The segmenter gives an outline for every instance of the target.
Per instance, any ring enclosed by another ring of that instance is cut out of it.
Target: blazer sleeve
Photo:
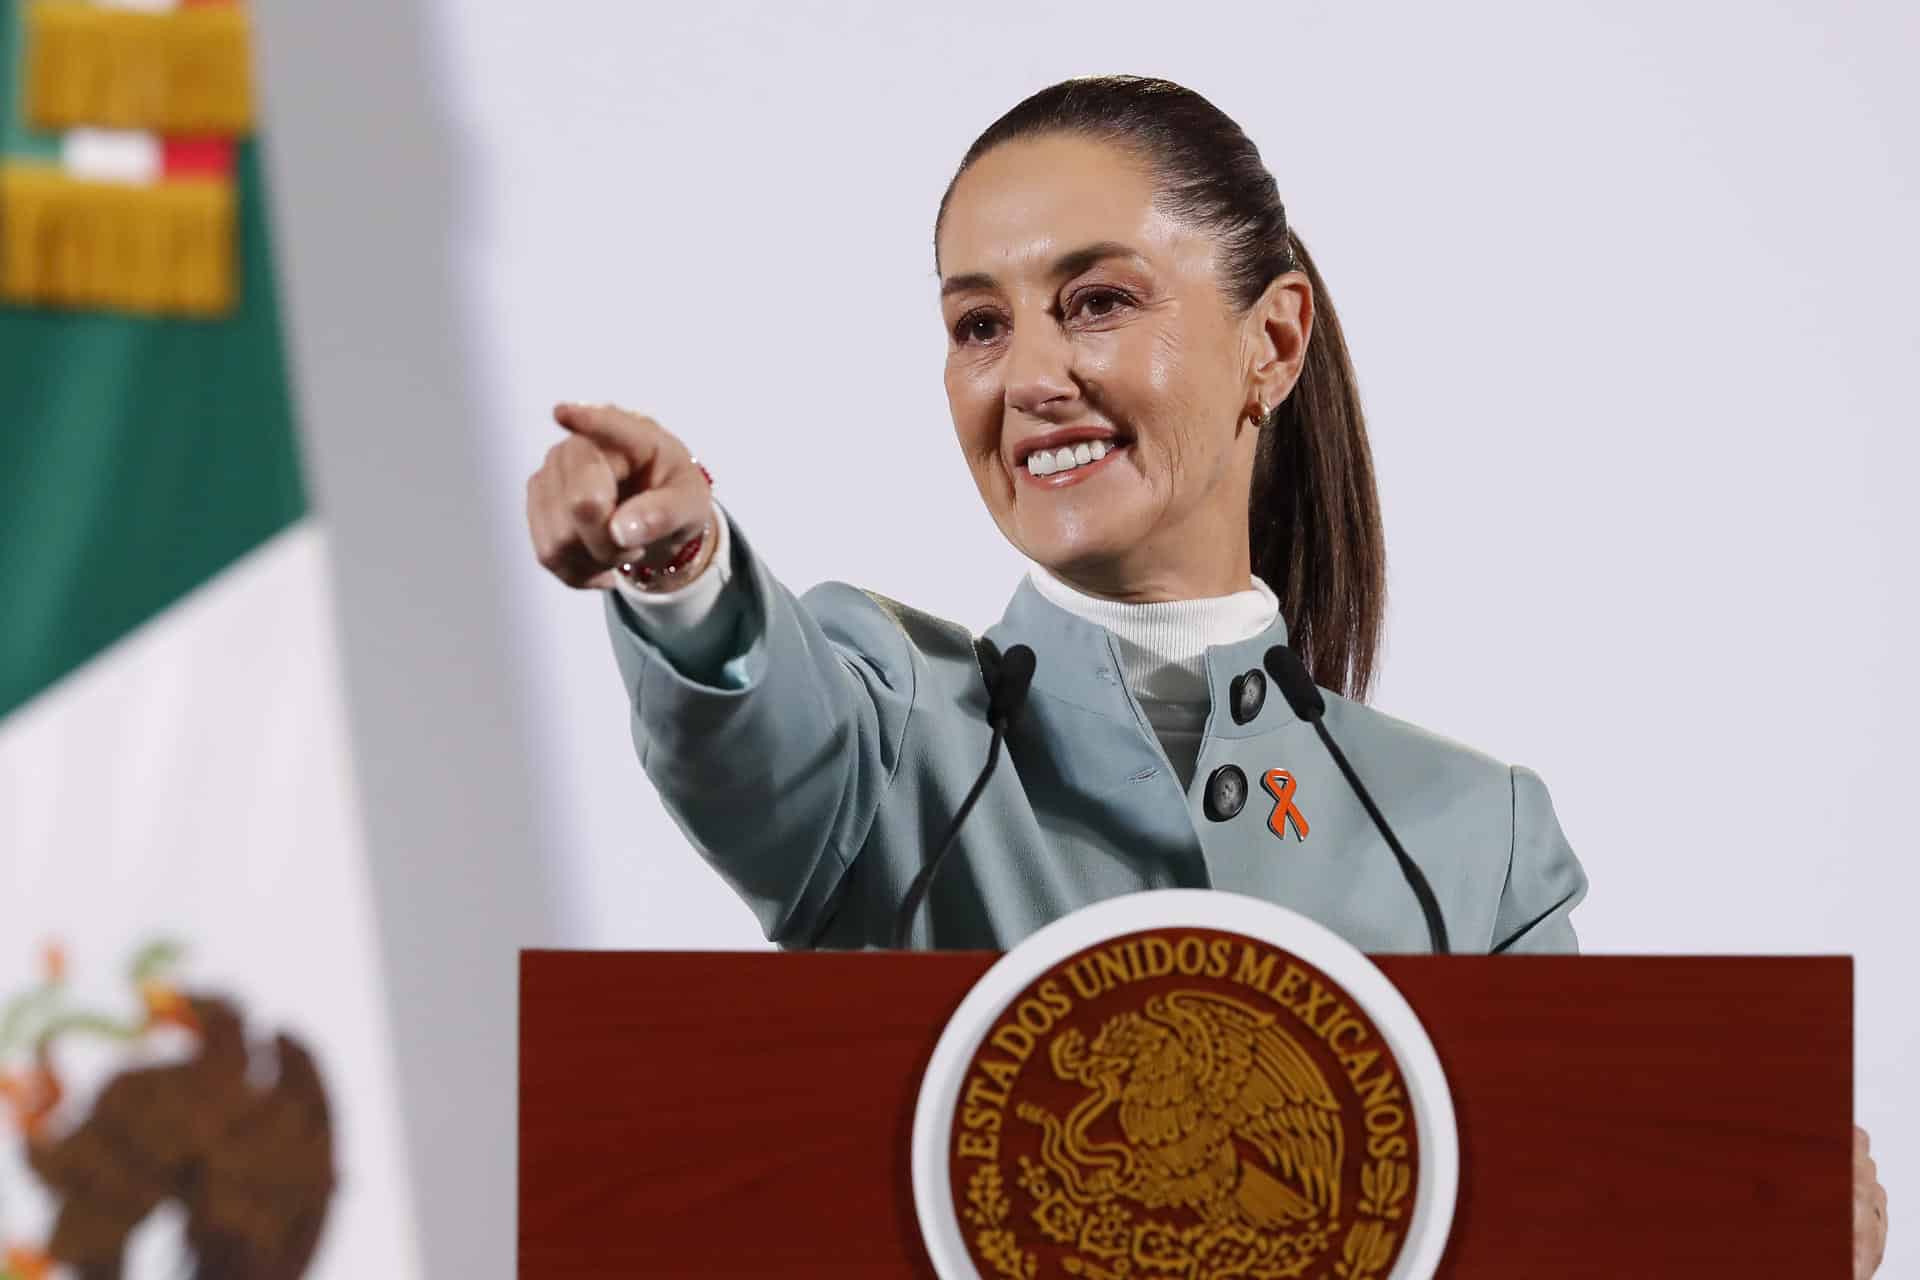
[[[1516,765],[1510,769],[1513,808],[1512,841],[1508,871],[1496,917],[1491,953],[1578,953],[1578,941],[1569,916],[1587,893],[1588,881],[1559,824],[1544,782],[1531,770]]]
[[[822,584],[798,599],[774,578],[735,522],[731,531],[733,579],[727,589],[741,591],[738,627],[717,670],[686,674],[652,641],[619,594],[606,592],[608,629],[631,706],[631,733],[644,771],[685,836],[748,903],[771,942],[805,944],[865,841],[899,762],[916,691],[913,652],[899,625],[862,592],[840,583]]]

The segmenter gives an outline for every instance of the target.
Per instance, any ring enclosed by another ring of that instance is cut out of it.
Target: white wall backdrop
[[[956,453],[944,399],[929,236],[937,198],[971,137],[1026,93],[1067,75],[1116,70],[1164,75],[1206,92],[1258,141],[1339,306],[1363,385],[1385,501],[1393,598],[1381,707],[1542,772],[1595,887],[1575,922],[1591,952],[1847,952],[1858,956],[1858,1115],[1872,1131],[1896,1217],[1885,1275],[1920,1269],[1920,1124],[1909,1091],[1920,1071],[1913,829],[1906,812],[1920,690],[1913,663],[1920,270],[1920,11],[1905,3],[1303,5],[469,4],[454,0],[357,0],[316,10],[284,0],[265,9],[269,123],[297,368],[324,516],[335,533],[347,661],[383,904],[408,1088],[435,1095],[412,1129],[432,1274],[506,1275],[512,1253],[512,947],[760,947],[752,919],[690,851],[638,772],[596,600],[567,593],[533,563],[522,520],[523,482],[556,434],[546,411],[555,399],[617,399],[660,417],[711,466],[723,498],[791,585],[844,578],[977,627],[995,619],[1022,566],[986,520]],[[437,988],[465,974],[462,1009]]]

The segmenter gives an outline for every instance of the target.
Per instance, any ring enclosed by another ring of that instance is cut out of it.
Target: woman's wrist
[[[636,591],[649,595],[663,595],[679,591],[700,578],[715,560],[719,545],[718,524],[723,518],[716,507],[711,510],[707,521],[700,531],[677,548],[671,558],[653,565],[640,560],[619,565],[619,571],[626,584]]]
[[[646,558],[620,564],[617,571],[627,584],[642,594],[666,594],[679,591],[700,577],[714,560],[719,544],[717,525],[725,518],[710,498],[706,522],[700,531],[674,549],[670,557],[663,561],[653,562]],[[711,491],[713,480],[710,472],[695,456],[687,459]]]

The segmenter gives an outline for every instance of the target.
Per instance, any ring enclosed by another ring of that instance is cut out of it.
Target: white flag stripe
[[[164,160],[160,136],[150,132],[114,130],[87,127],[70,129],[61,134],[62,166],[73,177],[91,180],[143,184],[157,182],[162,175]]]
[[[63,943],[78,1003],[122,1015],[139,1007],[124,970],[134,947],[163,936],[186,944],[180,984],[232,998],[256,1043],[285,1031],[313,1052],[331,1107],[338,1181],[311,1277],[420,1276],[372,898],[349,752],[324,538],[310,519],[265,544],[0,723],[0,1003],[36,985],[41,940]],[[52,1206],[20,1159],[19,1135],[0,1114],[0,1244],[43,1244]],[[124,1047],[77,1037],[60,1043],[59,1067],[72,1099],[60,1123],[80,1119],[105,1076],[133,1064]]]

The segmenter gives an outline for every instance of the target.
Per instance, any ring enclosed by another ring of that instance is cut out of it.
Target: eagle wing
[[[205,1152],[203,1181],[190,1201],[189,1235],[206,1273],[286,1277],[303,1276],[317,1247],[336,1182],[330,1107],[316,1063],[305,1045],[284,1032],[274,1039],[279,1076],[270,1090],[250,1093]]]
[[[1274,1173],[1293,1184],[1311,1204],[1324,1211],[1337,1212],[1344,1147],[1339,1105],[1321,1069],[1273,1016],[1225,995],[1183,990],[1166,995],[1163,1015],[1174,1024],[1198,1067],[1197,1092],[1227,1130],[1260,1152]]]
[[[1168,1028],[1164,1018],[1153,1017],[1158,1001],[1149,1001],[1146,1016],[1130,1012],[1113,1021],[1096,1045],[1125,1058],[1126,1077],[1117,1109],[1121,1127],[1129,1141],[1147,1148],[1163,1148],[1191,1135],[1204,1110],[1199,1074],[1178,1028]]]

